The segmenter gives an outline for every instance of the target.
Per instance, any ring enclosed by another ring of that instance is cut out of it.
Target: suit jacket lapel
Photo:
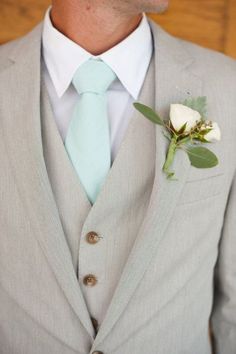
[[[187,154],[179,150],[176,155],[173,168],[178,179],[177,181],[169,181],[161,170],[164,163],[169,143],[163,134],[160,126],[156,126],[156,162],[155,179],[148,209],[127,262],[103,322],[96,337],[92,350],[96,348],[105,338],[113,327],[126,307],[143,276],[151,260],[155,255],[157,247],[164,236],[165,232],[184,186],[190,167],[190,163],[188,159]],[[193,61],[182,48],[180,43],[167,34],[163,30],[150,20],[150,24],[153,34],[155,53],[155,101],[156,111],[160,113],[163,117],[167,116],[170,104],[176,102],[180,102],[190,95],[197,96],[201,95],[201,82],[198,77],[192,74],[188,69]]]
[[[73,266],[70,252],[65,238],[48,177],[43,155],[40,120],[40,95],[41,25],[34,30],[34,31],[21,41],[21,45],[13,52],[11,57],[12,65],[1,73],[0,86],[1,101],[5,103],[1,110],[1,117],[3,134],[16,182],[27,213],[31,221],[34,232],[63,292],[88,333],[93,337],[94,331],[90,318]],[[9,89],[5,90],[6,82]]]

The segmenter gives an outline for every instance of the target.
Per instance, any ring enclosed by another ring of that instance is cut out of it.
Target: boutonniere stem
[[[176,137],[173,137],[170,142],[167,155],[166,160],[163,166],[163,171],[167,174],[165,175],[170,176],[168,177],[174,176],[174,172],[172,172],[171,173],[170,168],[174,160],[174,158],[177,146],[177,141]]]

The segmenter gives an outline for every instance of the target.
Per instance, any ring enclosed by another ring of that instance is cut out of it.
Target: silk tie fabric
[[[111,153],[110,140],[109,123],[107,109],[107,90],[111,84],[116,78],[115,74],[112,70],[106,63],[99,59],[93,59],[91,58],[79,67],[74,76],[72,82],[79,95],[79,100],[75,107],[71,121],[68,130],[65,142],[66,149],[72,163],[77,173],[89,199],[93,205],[101,188],[105,181],[107,175],[111,166]]]

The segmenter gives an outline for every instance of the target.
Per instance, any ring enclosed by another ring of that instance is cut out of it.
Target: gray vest
[[[45,161],[49,178],[66,238],[70,249],[73,263],[87,306],[95,327],[99,327],[107,310],[134,242],[148,205],[153,184],[155,168],[155,127],[153,123],[141,116],[135,111],[131,118],[126,132],[116,157],[108,174],[106,181],[93,206],[90,203],[66,152],[65,148],[54,119],[45,85],[42,79],[41,112],[42,135]],[[138,101],[154,108],[154,62],[152,58]],[[92,232],[96,232],[94,238]]]

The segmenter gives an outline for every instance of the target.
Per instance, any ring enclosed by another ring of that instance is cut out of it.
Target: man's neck
[[[132,15],[118,13],[114,8],[104,8],[100,6],[95,7],[86,5],[83,6],[76,1],[74,3],[72,0],[69,6],[67,1],[63,2],[61,1],[52,5],[51,18],[53,24],[59,31],[89,52],[94,55],[98,55],[108,50],[120,42],[124,39],[137,28],[142,18],[142,14]]]

